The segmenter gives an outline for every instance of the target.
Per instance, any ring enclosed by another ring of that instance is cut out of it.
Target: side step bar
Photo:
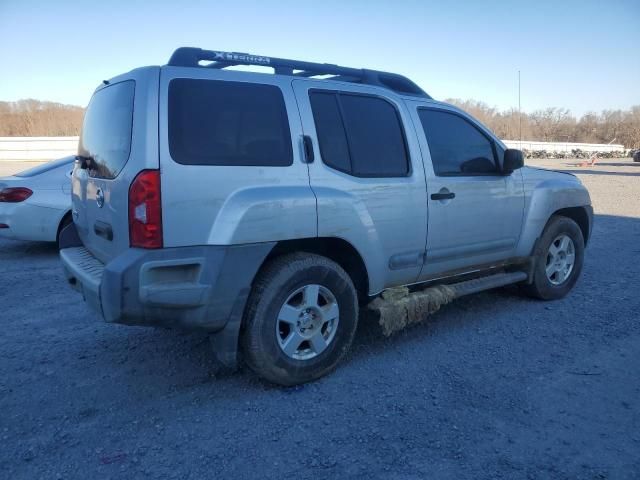
[[[380,327],[383,335],[388,336],[408,326],[422,321],[448,303],[459,297],[523,281],[528,278],[528,273],[521,271],[506,273],[500,273],[447,285],[441,284],[410,292],[407,287],[399,287],[388,289],[382,292],[381,296],[373,300],[367,307],[368,314],[373,317]]]
[[[478,278],[449,285],[450,288],[454,290],[456,298],[466,295],[477,293],[481,291],[487,290],[500,287],[507,285],[517,283],[526,280],[528,277],[527,272],[517,271],[516,272],[504,273],[500,273],[484,277]]]

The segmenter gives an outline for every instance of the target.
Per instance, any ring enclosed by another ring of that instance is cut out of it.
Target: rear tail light
[[[21,202],[25,200],[30,197],[34,193],[29,188],[23,187],[12,187],[10,188],[6,188],[0,191],[0,202],[17,203]]]
[[[128,206],[129,226],[130,246],[151,249],[162,248],[163,244],[161,200],[160,174],[158,170],[143,170],[136,177],[132,183],[129,190]]]

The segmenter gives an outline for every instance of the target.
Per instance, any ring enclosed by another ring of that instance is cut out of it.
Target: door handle
[[[308,163],[312,163],[314,160],[314,154],[313,145],[311,137],[307,135],[303,135],[302,138],[303,142],[303,146],[305,157],[305,162]]]
[[[455,193],[453,192],[449,192],[448,190],[442,189],[441,191],[437,193],[431,194],[431,199],[434,200],[447,200],[455,198]]]
[[[94,225],[94,233],[99,236],[104,238],[109,241],[113,241],[113,232],[112,228],[109,224],[100,221],[96,221]]]

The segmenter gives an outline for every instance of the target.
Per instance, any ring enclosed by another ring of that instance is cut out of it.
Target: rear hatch
[[[158,141],[158,91],[159,67],[145,67],[115,78],[97,88],[86,110],[78,150],[78,155],[72,177],[72,213],[80,238],[87,249],[102,262],[106,263],[129,247],[128,196],[130,186],[139,171],[159,168]]]

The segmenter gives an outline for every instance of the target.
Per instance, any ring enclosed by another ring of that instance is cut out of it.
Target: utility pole
[[[522,121],[521,112],[521,77],[520,70],[518,70],[518,102],[519,124],[519,134],[520,148],[522,148],[522,124],[521,119]]]

